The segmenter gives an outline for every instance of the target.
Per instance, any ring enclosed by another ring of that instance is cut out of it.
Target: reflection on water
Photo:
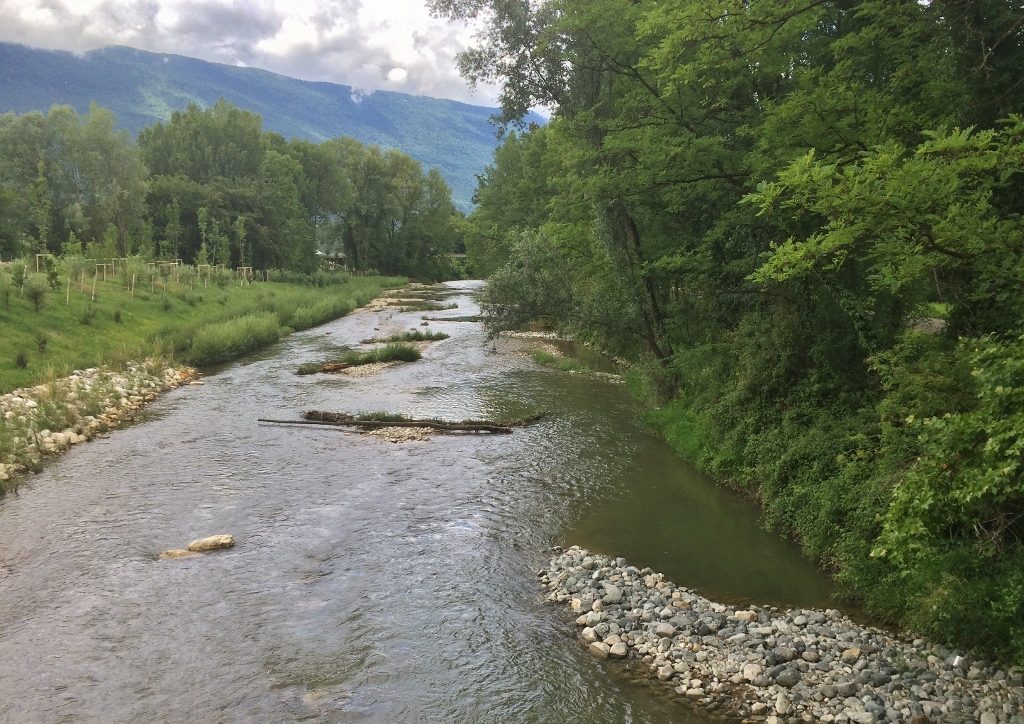
[[[679,583],[732,598],[812,604],[827,603],[828,585],[792,548],[759,531],[754,510],[697,476],[635,423],[622,387],[537,367],[523,356],[493,349],[476,323],[431,323],[453,336],[426,349],[423,360],[365,379],[293,374],[298,363],[324,358],[337,346],[419,325],[418,313],[357,312],[324,327],[294,335],[268,350],[207,378],[206,385],[174,391],[153,406],[145,423],[73,450],[0,504],[0,721],[154,720],[687,722],[703,720],[647,683],[632,683],[621,664],[594,661],[576,642],[561,610],[543,604],[533,571],[544,562],[544,549],[556,542],[580,543],[663,570]],[[454,418],[495,417],[541,406],[552,416],[511,436],[451,436],[401,446],[338,430],[260,425],[256,417],[290,418],[305,409],[380,410]],[[234,533],[239,543],[232,551],[179,561],[155,561],[159,551],[220,531]],[[460,314],[474,314],[473,282],[451,285]]]

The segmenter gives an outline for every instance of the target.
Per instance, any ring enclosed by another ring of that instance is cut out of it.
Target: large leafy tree
[[[1024,613],[1024,584],[1012,572],[1024,559],[1016,421],[1006,404],[1020,385],[1014,360],[1024,328],[1020,183],[1024,177],[1019,115],[1024,109],[1024,9],[1015,0],[706,1],[434,0],[434,11],[478,22],[478,44],[459,58],[469,80],[502,84],[503,119],[510,124],[538,104],[552,112],[549,126],[510,134],[481,180],[468,241],[472,263],[493,277],[486,300],[496,326],[512,326],[537,317],[612,348],[635,352],[638,335],[653,364],[651,378],[676,399],[660,416],[678,444],[707,469],[762,499],[768,521],[830,563],[877,612],[942,635],[1024,658],[1024,636],[1013,621]]]

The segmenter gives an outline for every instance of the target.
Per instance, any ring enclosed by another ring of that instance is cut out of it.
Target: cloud
[[[263,68],[302,79],[343,83],[364,91],[387,89],[491,105],[496,101],[495,88],[481,88],[473,93],[458,75],[454,57],[471,42],[472,32],[466,25],[432,18],[421,0],[137,0],[0,0],[0,41],[80,52],[116,43],[152,51],[175,53],[217,62]]]

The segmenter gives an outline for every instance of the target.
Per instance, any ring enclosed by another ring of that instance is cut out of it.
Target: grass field
[[[351,277],[340,283],[322,287],[276,283],[262,283],[191,288],[170,281],[167,287],[136,288],[133,296],[121,280],[99,281],[95,288],[95,302],[91,278],[81,288],[74,283],[47,290],[38,312],[28,295],[16,288],[0,300],[0,393],[66,374],[72,370],[106,364],[119,367],[128,361],[155,355],[181,363],[204,365],[227,360],[265,345],[294,330],[307,328],[341,316],[378,295],[383,288],[404,284],[405,279],[384,277]]]

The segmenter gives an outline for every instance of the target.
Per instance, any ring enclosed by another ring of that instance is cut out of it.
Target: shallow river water
[[[432,322],[430,327],[453,335],[425,349],[423,360],[361,379],[293,373],[298,363],[323,359],[337,346],[419,325],[420,313],[362,311],[293,337],[151,404],[142,423],[73,449],[0,503],[0,721],[69,721],[694,722],[706,718],[626,673],[624,663],[593,660],[575,638],[575,629],[563,608],[544,603],[535,575],[551,545],[576,543],[665,572],[672,579],[719,600],[829,606],[831,586],[793,547],[760,530],[755,509],[701,477],[638,424],[623,386],[539,367],[514,349],[529,342],[488,342],[478,323]],[[501,417],[541,407],[551,416],[510,436],[447,436],[402,445],[332,429],[259,424],[257,417],[296,419],[302,410],[389,411],[456,419]],[[234,534],[239,544],[230,551],[177,561],[157,561],[158,552],[222,531]],[[476,314],[472,282],[450,284],[457,315]]]

